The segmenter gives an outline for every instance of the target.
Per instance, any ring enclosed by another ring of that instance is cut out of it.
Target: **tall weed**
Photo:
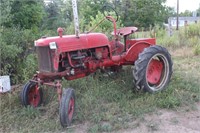
[[[168,31],[160,30],[156,30],[157,40],[157,44],[164,45],[162,46],[168,47],[177,48],[181,47],[186,46],[192,47],[195,55],[199,55],[200,53],[199,47],[200,43],[200,23],[195,24],[189,25],[186,27],[182,27],[178,30],[180,31],[173,31],[173,35],[171,36],[166,32]],[[157,27],[155,27],[155,29],[160,29]]]
[[[200,35],[200,23],[196,23],[198,24],[189,25],[187,28],[187,37],[190,38],[197,36],[199,37]]]

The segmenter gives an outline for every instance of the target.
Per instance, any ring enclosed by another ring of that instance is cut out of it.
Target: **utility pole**
[[[177,0],[177,21],[176,30],[179,30],[179,0]]]
[[[78,17],[77,4],[77,0],[72,0],[72,4],[73,12],[74,19],[75,33],[77,38],[79,38],[79,24]]]

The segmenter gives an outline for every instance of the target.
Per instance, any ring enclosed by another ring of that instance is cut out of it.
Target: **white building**
[[[179,17],[179,27],[191,24],[195,23],[200,22],[200,17]],[[176,27],[177,23],[177,17],[169,17],[168,22],[168,24],[172,26],[172,27]]]

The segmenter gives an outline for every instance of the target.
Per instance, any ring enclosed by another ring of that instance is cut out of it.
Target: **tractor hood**
[[[86,34],[80,34],[80,36],[78,38],[74,35],[65,35],[61,37],[60,36],[52,37],[48,37],[42,38],[36,41],[35,42],[35,46],[38,47],[43,47],[48,46],[53,43],[54,44],[56,44],[57,50],[58,48],[60,52],[63,52],[72,51],[85,49],[98,47],[105,46],[109,45],[109,41],[106,35],[101,33],[90,33]]]

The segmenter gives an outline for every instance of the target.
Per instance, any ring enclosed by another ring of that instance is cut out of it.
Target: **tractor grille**
[[[38,58],[39,66],[39,71],[42,72],[53,72],[53,66],[51,58],[51,55],[49,47],[37,47]]]

